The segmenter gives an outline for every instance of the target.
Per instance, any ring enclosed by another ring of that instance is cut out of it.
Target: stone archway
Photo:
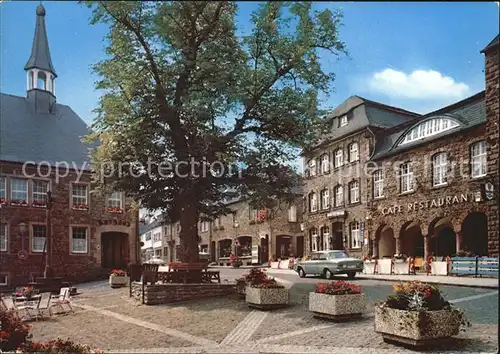
[[[380,258],[388,257],[392,257],[396,252],[396,240],[394,237],[394,233],[392,228],[387,225],[381,225],[377,230],[375,236],[375,243],[378,244],[376,255]]]
[[[440,218],[434,219],[429,228],[429,249],[430,255],[438,257],[453,256],[457,251],[457,237],[455,233],[451,219],[448,217],[442,217]]]
[[[463,221],[461,231],[461,249],[465,252],[470,252],[475,255],[482,256],[488,255],[488,223],[487,216],[481,212],[472,212],[466,216],[466,217]]]
[[[423,257],[425,252],[424,248],[424,238],[422,234],[420,226],[418,221],[411,221],[404,224],[400,232],[400,253],[409,256],[414,257],[418,256]]]
[[[276,257],[283,260],[289,258],[291,253],[293,252],[293,249],[292,236],[288,235],[277,235],[276,238]]]

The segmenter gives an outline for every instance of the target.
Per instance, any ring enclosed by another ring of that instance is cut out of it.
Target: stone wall
[[[40,174],[32,166],[27,168],[24,175],[21,164],[8,163],[2,162],[0,166],[0,173],[2,177],[11,178],[24,178],[28,175],[34,175],[27,180],[48,180],[52,192],[53,204],[51,216],[52,220],[52,265],[55,275],[70,281],[84,281],[102,278],[107,276],[109,270],[101,267],[102,254],[101,239],[101,234],[105,232],[121,232],[127,238],[123,264],[126,268],[128,262],[135,261],[137,246],[137,235],[136,224],[138,213],[130,208],[130,205],[126,203],[123,213],[115,213],[107,212],[105,198],[94,194],[89,195],[88,210],[72,210],[71,205],[71,185],[78,177],[73,170],[69,175],[56,181],[54,173],[50,174],[44,167],[40,169]],[[46,226],[46,208],[27,206],[13,206],[8,204],[2,207],[0,219],[2,223],[7,224],[7,251],[0,253],[0,273],[8,276],[8,287],[28,284],[32,277],[43,275],[44,263],[42,252],[32,252],[31,246],[32,234],[32,226],[38,224]],[[71,253],[71,226],[87,227],[87,253]],[[17,254],[23,249],[29,253],[27,259],[20,259]],[[81,183],[90,184],[90,174],[84,174],[81,179]],[[26,231],[24,235],[20,235],[19,224],[26,223]],[[32,183],[28,181],[28,192],[31,197]],[[10,188],[7,192],[7,199],[10,200]],[[48,177],[41,179],[41,175]]]
[[[234,284],[220,284],[216,283],[204,284],[166,284],[144,285],[144,303],[147,305],[152,305],[199,299],[214,297],[225,296],[235,293],[235,288]],[[132,282],[132,296],[137,300],[142,302],[142,284],[138,282]]]

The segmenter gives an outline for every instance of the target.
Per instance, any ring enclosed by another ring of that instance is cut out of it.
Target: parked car
[[[300,277],[303,278],[307,275],[320,275],[327,279],[331,279],[334,275],[345,274],[351,279],[355,278],[357,272],[362,272],[364,264],[362,260],[348,256],[344,251],[336,250],[330,251],[320,251],[312,253],[308,260],[298,262],[295,269]]]
[[[165,261],[157,256],[154,256],[145,262],[143,263],[152,264],[157,264],[162,266],[165,265]]]

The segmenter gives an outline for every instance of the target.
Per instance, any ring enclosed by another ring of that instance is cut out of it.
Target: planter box
[[[129,282],[129,276],[110,276],[109,279],[109,283],[112,288],[116,288],[123,287],[127,286]]]
[[[289,304],[289,295],[288,288],[258,288],[247,286],[245,290],[245,295],[246,301],[249,306],[250,307],[264,310],[285,307]]]
[[[375,332],[382,334],[384,341],[387,342],[419,347],[426,347],[441,343],[448,340],[453,336],[458,334],[460,329],[461,319],[460,315],[454,312],[446,310],[421,312],[401,310],[389,308],[381,308],[377,306],[375,309]]]
[[[397,259],[393,265],[393,269],[392,273],[395,274],[409,274],[409,263],[406,261],[399,261],[398,263]]]
[[[333,295],[311,292],[309,294],[309,311],[313,312],[314,317],[317,317],[335,320],[344,320],[359,317],[361,316],[365,308],[365,301],[364,294],[342,295]]]
[[[379,259],[378,262],[377,269],[377,273],[380,274],[391,274],[391,268],[392,260],[390,259]]]
[[[375,274],[375,267],[376,263],[374,262],[364,262],[363,273],[366,274]]]
[[[448,266],[447,262],[437,262],[433,261],[431,264],[431,274],[434,275],[448,275]]]
[[[236,285],[235,287],[237,295],[241,298],[245,298],[246,281],[236,281]]]

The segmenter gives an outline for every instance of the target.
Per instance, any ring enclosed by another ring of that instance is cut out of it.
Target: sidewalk
[[[417,281],[445,285],[458,286],[473,287],[499,289],[499,278],[480,278],[466,277],[450,276],[404,275],[393,275],[361,274],[357,273],[356,279],[370,279],[384,281],[390,281],[394,282],[401,281]],[[294,274],[298,276],[295,271],[287,269],[268,269],[268,273],[273,274]]]

